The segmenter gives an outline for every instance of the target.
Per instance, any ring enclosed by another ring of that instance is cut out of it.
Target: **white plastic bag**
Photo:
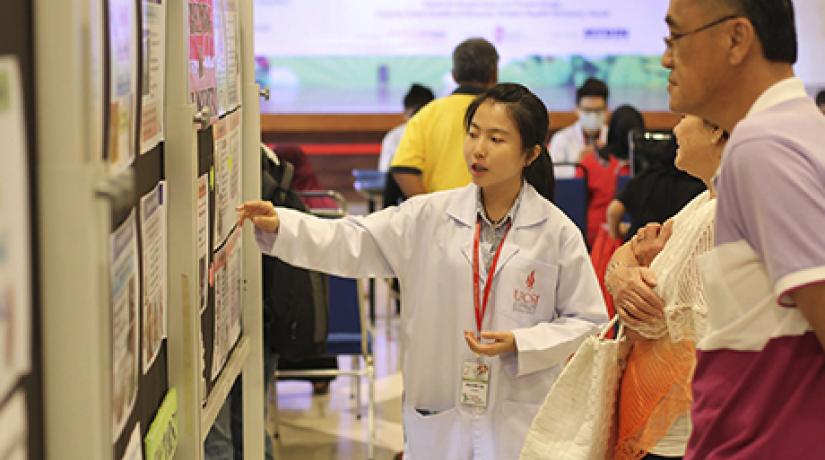
[[[618,321],[615,316],[597,336],[587,337],[555,382],[530,427],[520,456],[520,460],[601,460],[612,459],[617,423],[617,398],[620,380],[628,349],[621,324],[616,339],[605,339],[607,334]]]

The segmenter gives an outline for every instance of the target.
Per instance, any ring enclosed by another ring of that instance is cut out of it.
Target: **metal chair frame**
[[[279,377],[303,378],[308,377],[326,377],[349,376],[353,377],[353,386],[351,396],[355,400],[356,420],[362,420],[362,394],[361,379],[366,377],[368,381],[367,416],[367,438],[368,460],[374,460],[375,430],[375,375],[374,356],[370,346],[370,339],[373,335],[364,300],[364,293],[361,279],[356,280],[357,290],[358,313],[361,326],[360,353],[352,355],[352,370],[329,369],[280,371],[276,369],[273,376],[272,392],[274,427],[274,437],[279,438],[279,422],[277,399],[277,381]],[[347,212],[347,203],[343,196],[338,192],[331,190],[320,190],[316,191],[303,191],[295,192],[301,197],[328,197],[334,199],[338,204],[338,209],[311,209],[312,214],[320,217],[337,218],[345,216]],[[347,356],[347,354],[337,354],[336,356]]]

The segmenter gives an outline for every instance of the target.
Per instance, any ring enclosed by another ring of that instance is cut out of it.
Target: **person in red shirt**
[[[634,108],[624,104],[616,110],[611,117],[608,131],[607,142],[605,146],[585,153],[580,162],[581,166],[577,175],[586,177],[588,192],[587,231],[586,238],[588,247],[592,247],[600,228],[606,224],[606,214],[608,206],[615,195],[618,176],[629,174],[628,159],[629,154],[628,135],[632,130],[644,130],[644,122],[640,113]]]

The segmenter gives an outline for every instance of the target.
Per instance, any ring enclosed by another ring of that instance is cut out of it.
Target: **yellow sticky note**
[[[210,167],[209,176],[209,184],[210,190],[214,190],[214,167]]]
[[[227,166],[229,171],[232,171],[233,167],[233,156],[231,155],[227,155]]]

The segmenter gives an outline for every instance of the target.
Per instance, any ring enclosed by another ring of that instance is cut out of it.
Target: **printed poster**
[[[227,166],[232,162],[229,158],[229,116],[215,122],[213,127],[214,139],[214,187],[215,211],[212,250],[216,250],[227,237],[235,222],[237,215],[229,195],[230,189],[230,172]]]
[[[225,30],[225,38],[224,42],[227,86],[226,91],[226,104],[225,106],[227,111],[233,110],[241,105],[241,70],[242,66],[241,59],[241,44],[238,0],[224,0],[225,10],[224,20]]]
[[[218,104],[215,49],[213,0],[189,0],[189,83],[190,99],[196,106],[199,111],[206,107],[209,109],[209,115],[214,119],[218,114]]]
[[[222,116],[227,112],[226,101],[227,85],[225,39],[225,12],[224,8],[225,0],[213,0],[214,34],[217,94],[219,114]]]
[[[215,193],[215,214],[213,251],[226,239],[236,222],[236,206],[242,202],[241,163],[242,132],[241,127],[242,112],[237,110],[216,123],[214,129]]]
[[[209,237],[209,175],[205,174],[198,178],[197,187],[197,246],[199,295],[199,312],[203,314],[208,302],[208,283],[209,245],[208,241]]]
[[[31,361],[30,327],[32,303],[31,298],[30,261],[31,257],[29,215],[31,203],[28,193],[28,157],[21,83],[17,60],[12,57],[0,57],[0,139],[3,145],[0,149],[0,160],[3,165],[0,169],[0,401],[15,386],[21,375],[28,373]]]
[[[135,157],[137,106],[137,80],[138,76],[137,59],[137,6],[134,0],[109,0],[109,20],[110,64],[109,73],[110,81],[107,160],[111,171],[116,174],[131,165]]]
[[[142,308],[142,355],[143,373],[146,374],[158,355],[163,340],[167,335],[167,263],[167,234],[166,225],[167,201],[165,181],[161,181],[154,189],[140,199],[140,229],[141,233],[143,277],[142,288],[143,299]]]
[[[140,429],[140,423],[138,422],[135,426],[131,434],[123,456],[121,460],[143,460],[143,456]]]
[[[228,253],[227,270],[227,281],[228,289],[226,305],[228,309],[226,316],[227,338],[227,353],[236,343],[240,336],[242,326],[242,233],[238,232],[233,236],[235,239],[235,244]]]
[[[241,281],[240,276],[241,232],[233,232],[226,245],[215,253],[213,265],[215,296],[215,311],[213,353],[211,376],[213,380],[218,377],[226,362],[230,351],[238,339],[241,329]]]
[[[138,344],[138,303],[140,288],[135,212],[133,208],[127,219],[110,236],[110,279],[112,314],[113,399],[112,403],[113,425],[113,442],[118,439],[130,414],[133,410],[137,394],[139,373]]]
[[[0,409],[0,451],[0,459],[5,460],[28,460],[28,430],[26,404],[26,399],[23,391],[17,391]]]
[[[242,115],[241,110],[237,110],[228,116],[229,127],[228,156],[226,159],[226,166],[229,176],[229,187],[228,196],[230,201],[228,211],[234,213],[236,206],[242,202],[242,170],[241,166],[242,152]]]
[[[239,14],[237,0],[215,0],[214,6],[215,16],[215,36],[217,88],[220,113],[222,114],[231,111],[240,106],[241,65],[240,60],[239,44],[240,37],[238,19]]]
[[[155,147],[164,137],[164,85],[166,8],[163,0],[142,0],[143,10],[142,33],[142,42],[143,58],[141,63],[142,73],[142,101],[140,151],[146,153]]]

